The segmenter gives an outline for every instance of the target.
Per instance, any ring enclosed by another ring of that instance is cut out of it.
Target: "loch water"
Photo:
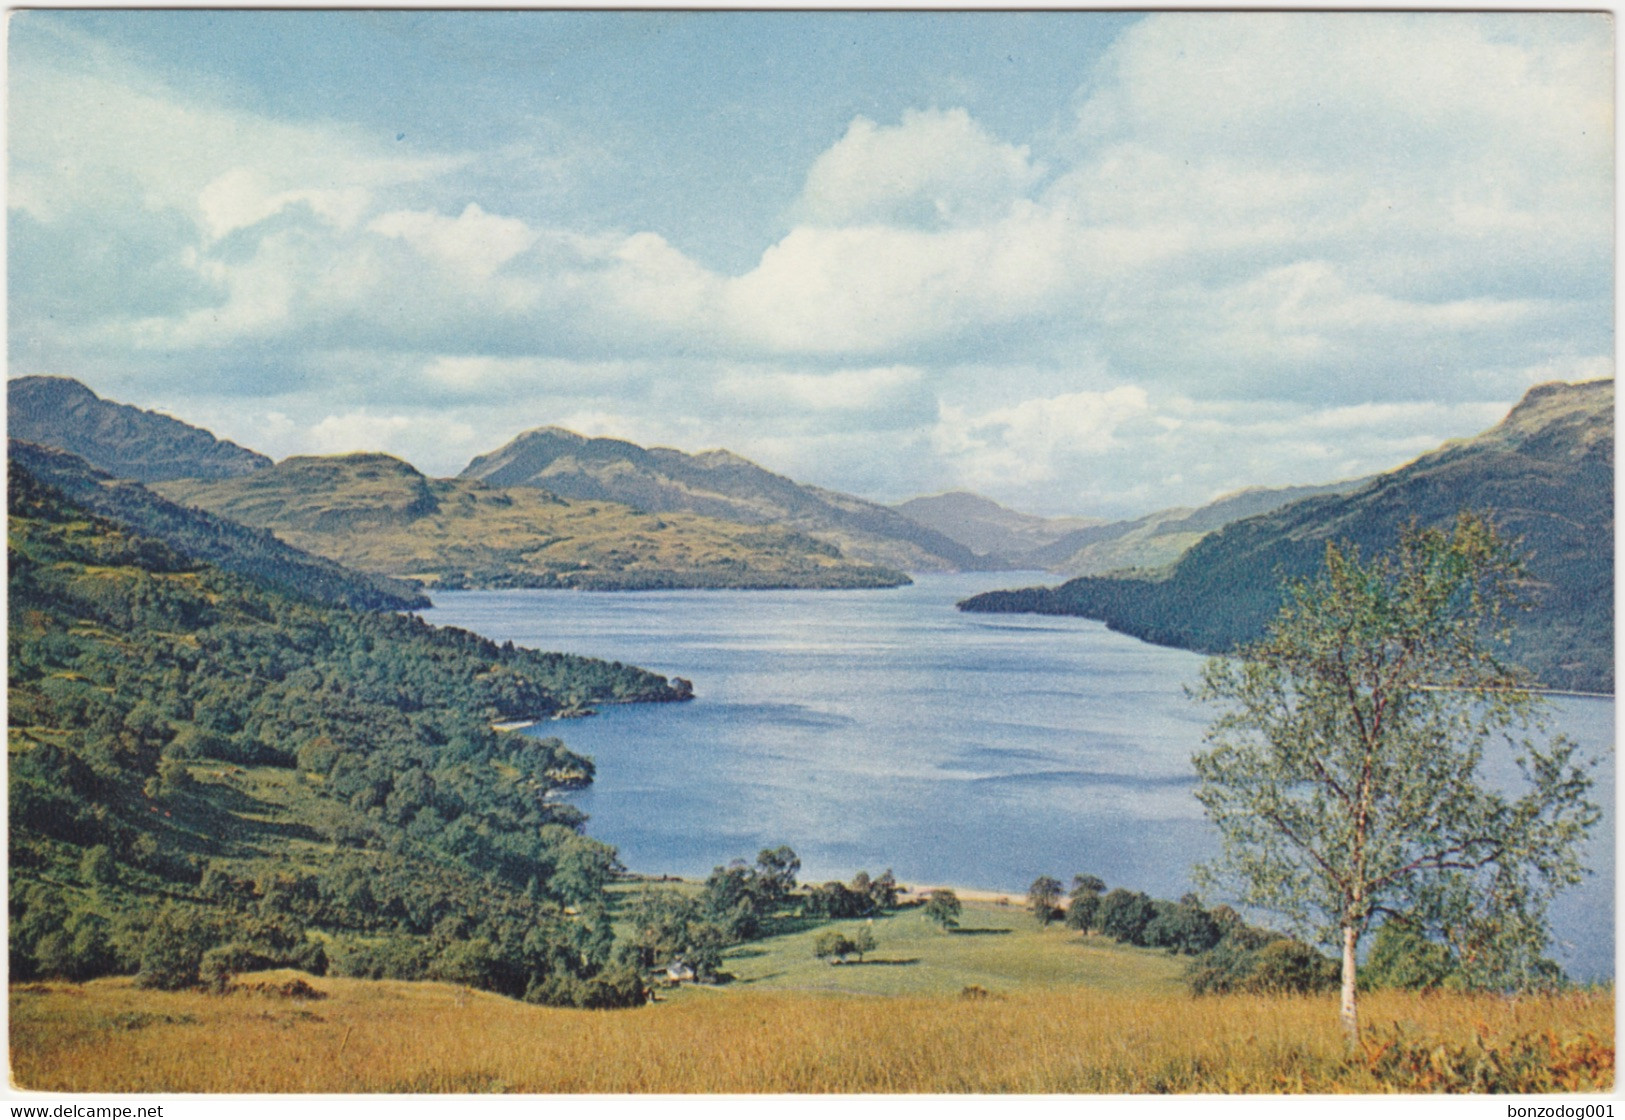
[[[697,699],[689,703],[607,707],[593,718],[539,724],[531,733],[556,736],[597,763],[596,783],[571,799],[590,816],[589,833],[615,846],[630,869],[702,877],[717,865],[784,843],[799,853],[804,882],[893,869],[903,883],[953,884],[1004,891],[1018,904],[1034,877],[1047,874],[1067,882],[1079,871],[1158,897],[1175,898],[1192,888],[1191,867],[1217,853],[1217,839],[1194,798],[1191,760],[1214,713],[1186,696],[1204,661],[1200,655],[1149,645],[1080,618],[963,614],[953,604],[978,590],[1046,582],[1043,573],[920,576],[911,587],[882,591],[656,592],[480,591],[436,593],[424,619],[522,645],[617,660],[693,681]],[[1555,954],[1576,978],[1613,976],[1614,848],[1614,706],[1611,699],[1553,699],[1554,726],[1598,757],[1596,797],[1606,813],[1587,850],[1593,875],[1554,908]]]

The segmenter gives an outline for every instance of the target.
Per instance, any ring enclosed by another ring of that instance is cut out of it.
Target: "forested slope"
[[[608,965],[612,937],[601,893],[616,863],[613,850],[581,834],[581,813],[553,794],[591,781],[593,766],[555,740],[495,732],[491,724],[604,702],[684,699],[688,686],[619,664],[514,648],[400,615],[331,609],[272,592],[89,514],[13,463],[8,496],[11,976],[137,972],[159,987],[195,981],[199,973],[287,963],[318,971],[331,965],[351,975],[435,976],[555,1003],[619,1002],[636,996],[636,979]]]
[[[167,500],[138,483],[117,478],[64,451],[13,439],[9,445],[8,460],[80,505],[139,534],[160,540],[187,557],[219,566],[270,588],[331,605],[358,609],[411,610],[429,606],[429,601],[414,584],[349,569],[335,562],[288,545],[271,533]]]

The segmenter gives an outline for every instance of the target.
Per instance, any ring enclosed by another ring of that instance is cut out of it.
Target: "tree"
[[[818,935],[814,943],[814,956],[821,960],[834,956],[836,964],[844,963],[844,958],[857,950],[855,944],[838,930],[825,930]]]
[[[756,864],[756,883],[764,910],[770,910],[781,904],[796,887],[800,861],[795,852],[786,844],[776,848],[760,850]]]
[[[736,860],[725,867],[716,867],[706,883],[700,902],[704,915],[724,929],[733,941],[750,940],[760,935],[764,913],[755,873],[741,861]]]
[[[1028,908],[1040,924],[1047,927],[1055,916],[1062,891],[1062,883],[1050,876],[1040,876],[1030,886],[1027,898]]]
[[[1067,927],[1086,932],[1095,926],[1100,904],[1100,895],[1105,889],[1105,882],[1094,875],[1076,874],[1073,879],[1065,920]]]
[[[852,950],[862,962],[866,954],[873,952],[877,945],[877,941],[871,925],[867,924],[858,928],[851,939]]]
[[[1182,900],[1178,904],[1159,901],[1152,902],[1153,917],[1143,931],[1144,942],[1149,946],[1165,948],[1172,952],[1193,955],[1207,951],[1217,944],[1222,936],[1222,930],[1209,914],[1192,902]]]
[[[1115,888],[1101,900],[1099,911],[1099,927],[1103,933],[1117,940],[1134,945],[1143,945],[1145,930],[1155,915],[1151,899],[1142,892],[1134,892],[1124,888]]]
[[[1283,913],[1322,943],[1341,947],[1341,1021],[1351,1046],[1357,1041],[1356,958],[1360,940],[1378,916],[1405,914],[1449,943],[1465,975],[1482,987],[1521,987],[1549,966],[1538,957],[1548,939],[1545,909],[1554,892],[1582,877],[1578,851],[1599,810],[1588,799],[1591,779],[1568,741],[1535,742],[1538,710],[1523,673],[1498,659],[1526,573],[1488,520],[1463,512],[1451,532],[1407,526],[1393,553],[1364,563],[1353,546],[1328,545],[1321,575],[1288,585],[1285,604],[1262,640],[1206,665],[1197,698],[1225,706],[1207,733],[1211,748],[1195,757],[1199,799],[1224,840],[1221,858],[1201,876],[1238,885],[1240,902]],[[1516,797],[1485,783],[1485,747],[1504,739],[1524,778]]]
[[[927,917],[941,925],[945,930],[957,926],[962,907],[957,895],[951,890],[938,888],[932,891],[925,905],[924,912]]]
[[[871,881],[868,893],[878,909],[889,910],[896,909],[898,902],[899,886],[890,867],[877,878]]]

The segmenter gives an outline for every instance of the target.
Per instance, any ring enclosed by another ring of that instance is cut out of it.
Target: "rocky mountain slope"
[[[602,590],[663,588],[884,587],[908,582],[902,572],[845,559],[834,546],[774,525],[743,525],[687,513],[649,513],[602,499],[567,500],[532,486],[498,487],[473,479],[430,479],[402,460],[373,452],[340,456],[290,458],[265,471],[234,479],[174,481],[158,487],[166,496],[272,532],[291,544],[366,572],[414,579],[440,587],[567,587]]]
[[[973,570],[983,565],[971,549],[882,505],[853,496],[795,482],[722,449],[693,455],[669,448],[646,448],[621,440],[585,437],[554,426],[525,432],[500,449],[474,459],[459,477],[481,480],[498,487],[538,487],[571,500],[614,501],[652,513],[688,512],[749,525],[778,524],[832,545],[852,559],[908,571]]]
[[[147,482],[179,478],[221,478],[241,476],[272,465],[269,458],[216,437],[209,432],[163,414],[103,399],[78,381],[66,377],[28,376],[7,382],[8,431],[9,437],[64,450],[117,477]]]
[[[1221,652],[1260,635],[1279,607],[1282,580],[1309,575],[1319,566],[1327,540],[1352,541],[1367,555],[1391,548],[1404,522],[1447,526],[1463,508],[1489,512],[1506,535],[1520,539],[1537,605],[1518,625],[1512,653],[1550,687],[1612,692],[1613,687],[1614,383],[1609,381],[1537,386],[1499,425],[1472,439],[1453,442],[1349,493],[1309,498],[1261,515],[1234,522],[1204,537],[1162,579],[1082,577],[1057,587],[986,593],[961,603],[962,610],[1069,614],[1099,619],[1122,631],[1156,643]]]

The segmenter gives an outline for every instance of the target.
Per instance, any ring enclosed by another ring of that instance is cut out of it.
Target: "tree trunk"
[[[1342,982],[1340,1018],[1347,1046],[1351,1051],[1357,1048],[1359,1041],[1359,1027],[1356,998],[1356,955],[1357,932],[1354,925],[1346,925],[1343,930]]]

